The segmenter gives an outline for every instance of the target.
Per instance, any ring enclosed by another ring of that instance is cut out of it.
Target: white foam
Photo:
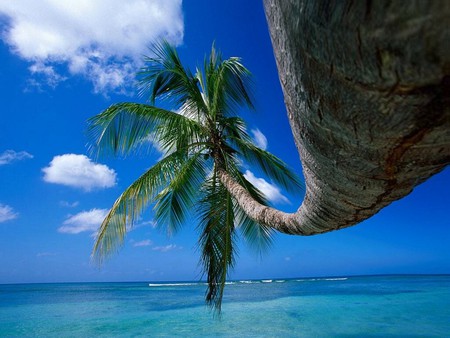
[[[347,278],[326,278],[323,280],[330,281],[341,281],[349,279]]]
[[[199,285],[199,283],[159,283],[155,284],[149,283],[149,287],[159,287],[176,286],[192,286]]]
[[[346,277],[334,277],[332,278],[313,278],[297,279],[294,281],[299,282],[303,282],[320,281],[341,281],[348,280],[348,278]]]

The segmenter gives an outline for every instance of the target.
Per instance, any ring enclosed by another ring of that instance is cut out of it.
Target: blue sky
[[[142,54],[148,54],[147,45],[163,37],[177,45],[184,64],[192,68],[201,63],[214,41],[225,57],[240,56],[253,74],[255,84],[256,112],[242,111],[257,142],[284,160],[297,172],[302,171],[289,126],[261,1],[162,1],[51,1],[37,4],[34,0],[21,0],[0,3],[0,94],[2,98],[0,144],[0,283],[91,281],[190,280],[200,278],[199,257],[195,224],[188,224],[176,235],[170,238],[154,228],[151,209],[144,214],[141,222],[127,235],[123,248],[100,268],[90,263],[90,255],[95,230],[105,212],[124,189],[159,158],[158,153],[137,155],[122,159],[108,157],[90,158],[87,149],[86,120],[116,102],[137,100],[133,91],[134,72],[139,68]],[[448,168],[413,190],[412,194],[394,203],[360,225],[336,232],[310,237],[276,235],[273,247],[261,257],[243,243],[239,243],[239,254],[232,278],[255,278],[394,273],[450,273],[450,219],[448,215],[450,172]],[[275,206],[286,211],[297,210],[303,195],[291,196],[275,187],[256,171],[248,171],[269,194]]]

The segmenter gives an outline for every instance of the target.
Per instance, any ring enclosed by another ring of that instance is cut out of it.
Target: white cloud
[[[256,177],[251,171],[247,170],[243,176],[257,188],[265,194],[269,201],[274,202],[278,202],[289,203],[289,200],[281,193],[279,188],[276,186],[267,182],[267,181],[262,178]]]
[[[15,212],[12,207],[0,203],[0,223],[8,221],[14,219],[18,217],[18,213]]]
[[[96,92],[105,92],[113,90],[121,90],[124,85],[133,81],[135,71],[139,69],[142,54],[148,54],[147,46],[163,37],[176,45],[182,42],[184,27],[181,0],[94,0],[63,1],[59,0],[38,1],[32,0],[0,1],[0,13],[7,17],[8,23],[1,36],[9,45],[12,51],[24,59],[33,63],[29,71],[43,74],[52,86],[65,79],[56,69],[60,70],[62,65],[66,66],[69,73],[73,75],[81,75],[92,81]]]
[[[157,251],[163,252],[167,252],[176,249],[180,249],[182,248],[174,244],[168,244],[170,245],[162,246],[157,246],[152,248],[152,250]]]
[[[40,75],[46,79],[46,84],[53,88],[54,88],[61,82],[68,78],[59,74],[55,71],[54,67],[47,65],[40,61],[36,62],[29,67],[30,74]],[[29,81],[30,86],[36,86],[40,87],[40,85],[34,78],[33,81]]]
[[[133,245],[135,247],[141,247],[148,246],[152,245],[152,241],[147,239],[148,240],[143,240],[138,242],[134,242]]]
[[[152,228],[156,228],[157,226],[157,225],[156,221],[152,220],[150,221],[145,221],[137,223],[133,225],[133,229],[135,229],[141,227],[150,226]]]
[[[267,139],[263,133],[258,129],[252,129],[251,132],[253,134],[253,138],[255,142],[256,146],[257,146],[262,149],[265,150],[267,149],[267,145],[268,145]]]
[[[79,202],[78,201],[72,202],[64,201],[60,201],[60,206],[69,208],[73,208],[78,206],[79,204]]]
[[[88,211],[83,211],[77,214],[69,216],[64,222],[62,226],[58,228],[58,232],[62,233],[73,234],[78,234],[82,232],[87,232],[96,233],[99,227],[103,221],[107,214],[109,210],[105,209],[92,209]]]
[[[7,150],[0,154],[0,166],[12,163],[12,162],[22,160],[29,159],[33,158],[33,155],[25,151],[15,152],[17,151],[11,150]]]
[[[83,189],[89,191],[95,188],[108,188],[114,186],[116,183],[116,174],[114,170],[109,168],[106,165],[93,163],[89,158],[84,155],[70,154],[65,154],[63,155],[55,156],[48,166],[42,169],[44,173],[44,181],[51,183],[60,184]]]

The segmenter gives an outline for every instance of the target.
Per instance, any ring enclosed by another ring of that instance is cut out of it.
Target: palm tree
[[[261,206],[267,206],[267,202],[262,193],[246,179],[242,172],[240,162],[244,160],[256,165],[269,177],[286,189],[292,191],[299,188],[298,178],[288,170],[286,164],[272,154],[255,146],[246,131],[245,122],[236,114],[240,107],[253,108],[249,89],[250,73],[241,63],[239,58],[234,57],[224,60],[213,47],[209,58],[205,59],[203,73],[198,68],[194,74],[182,66],[176,50],[165,41],[154,48],[154,57],[145,59],[145,66],[140,73],[140,94],[147,96],[148,104],[134,103],[116,103],[89,120],[89,130],[96,152],[111,151],[115,154],[127,154],[152,142],[164,150],[163,157],[125,190],[115,202],[100,227],[93,250],[93,256],[101,260],[117,248],[123,241],[128,228],[132,226],[149,204],[154,204],[156,223],[171,233],[176,232],[185,222],[188,215],[195,213],[200,234],[199,245],[201,252],[201,261],[207,280],[206,302],[220,312],[225,282],[229,271],[235,261],[237,227],[247,240],[261,250],[270,244],[272,231],[269,226],[248,216],[234,194],[244,192],[253,201]],[[173,110],[159,108],[154,105],[157,98],[161,103],[172,106]]]

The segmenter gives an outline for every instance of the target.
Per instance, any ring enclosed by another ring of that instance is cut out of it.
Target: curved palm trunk
[[[302,162],[307,190],[304,202],[296,213],[287,214],[258,204],[222,170],[220,178],[250,217],[285,233],[308,235],[330,231],[353,225],[371,216],[390,203],[410,193],[414,187],[441,170],[450,163],[450,60],[449,39],[450,4],[447,0],[425,1],[304,1],[264,0],[265,7],[290,123]]]
[[[330,231],[326,228],[322,228],[320,223],[316,223],[314,219],[309,219],[309,214],[304,211],[308,209],[309,201],[305,198],[300,209],[295,213],[287,213],[261,204],[252,198],[248,191],[237,182],[223,168],[216,171],[221,182],[250,218],[260,223],[273,228],[278,231],[289,234],[306,235],[311,235]]]

